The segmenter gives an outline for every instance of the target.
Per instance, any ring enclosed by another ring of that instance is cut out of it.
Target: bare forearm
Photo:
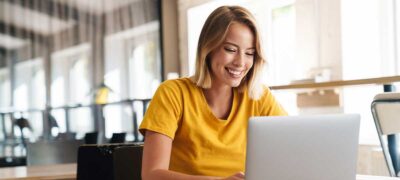
[[[167,180],[213,180],[222,179],[218,177],[203,176],[199,176],[189,175],[172,171],[160,169],[158,170],[154,170],[150,172],[145,176],[142,177],[143,180],[156,180],[160,179]]]

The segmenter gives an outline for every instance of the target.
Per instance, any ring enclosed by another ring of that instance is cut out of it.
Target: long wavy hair
[[[210,55],[212,51],[221,46],[225,39],[229,28],[232,23],[240,23],[249,27],[254,36],[254,45],[255,49],[253,66],[252,67],[243,79],[238,88],[241,93],[247,88],[250,98],[256,100],[262,97],[263,89],[260,76],[262,73],[264,65],[266,61],[263,54],[261,46],[260,34],[259,34],[255,19],[251,13],[245,8],[238,6],[221,6],[212,12],[206,21],[201,31],[198,43],[196,59],[196,67],[195,74],[192,78],[192,81],[198,86],[206,89],[211,87],[212,79],[210,65]]]

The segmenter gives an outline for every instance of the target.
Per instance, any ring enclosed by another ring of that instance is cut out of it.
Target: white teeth
[[[237,71],[230,69],[228,69],[228,72],[234,75],[240,75],[241,73],[241,71]]]

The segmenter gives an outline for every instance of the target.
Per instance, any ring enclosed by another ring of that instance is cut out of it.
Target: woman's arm
[[[172,143],[172,139],[165,135],[155,132],[147,130],[145,134],[145,140],[143,153],[142,168],[142,180],[156,180],[160,179],[167,180],[171,179],[172,180],[207,180],[222,179],[217,177],[197,176],[189,175],[176,172],[168,170],[169,168],[170,158]],[[237,179],[239,180],[244,178],[242,174],[238,173],[226,179],[233,179],[231,180]]]

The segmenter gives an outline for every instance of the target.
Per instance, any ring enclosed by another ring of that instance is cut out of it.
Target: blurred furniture
[[[25,166],[26,164],[26,157],[0,157],[0,168],[7,167],[21,166]]]
[[[84,139],[84,143],[87,144],[97,144],[98,142],[98,134],[100,133],[96,132],[88,132],[90,133],[85,133]]]
[[[94,179],[103,180],[124,180],[141,179],[141,168],[143,147],[143,143],[134,143],[130,144],[113,144],[91,145],[82,145],[79,149],[78,157],[77,178],[79,180],[90,180]]]
[[[333,89],[322,89],[318,90],[315,90],[307,92],[301,92],[297,93],[296,97],[297,107],[301,108],[318,107],[341,106],[340,105],[340,95]]]
[[[26,147],[26,138],[23,131],[24,128],[28,128],[31,132],[32,130],[32,129],[29,122],[26,118],[22,117],[21,118],[15,119],[14,124],[16,126],[19,128],[21,135],[21,141],[24,147]]]
[[[83,144],[83,140],[69,140],[65,141],[43,141],[31,143],[27,144],[27,166],[38,165],[54,164],[71,163],[77,163],[77,158],[78,150],[79,146]]]
[[[124,143],[125,141],[126,133],[113,133],[111,138],[109,142],[110,143]]]
[[[400,132],[400,93],[382,93],[375,96],[373,101],[371,105],[371,109],[377,130],[383,152],[385,157],[386,163],[389,169],[389,172],[392,177],[398,176],[400,168],[400,162],[397,143],[397,137]]]
[[[52,165],[30,166],[25,166],[5,168],[0,168],[0,179],[8,179],[6,180],[15,179],[19,179],[17,180],[26,179],[36,179],[59,180],[72,180],[76,179],[76,170],[77,166],[74,162],[73,164],[58,164]]]
[[[59,133],[56,138],[56,140],[60,141],[71,140],[75,140],[76,138],[76,133],[74,132],[67,132],[63,133]]]

